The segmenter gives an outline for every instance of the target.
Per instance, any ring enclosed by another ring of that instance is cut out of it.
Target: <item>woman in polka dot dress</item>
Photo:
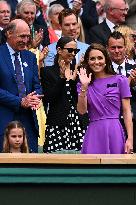
[[[76,109],[77,98],[76,83],[76,73],[75,66],[71,63],[74,58],[78,52],[77,45],[76,41],[69,37],[61,37],[58,42],[56,47],[57,49],[57,54],[55,58],[54,65],[49,67],[45,67],[41,72],[41,80],[43,89],[44,97],[44,104],[46,109],[47,117],[47,124],[45,138],[45,142],[43,150],[46,153],[48,153],[65,150],[80,150],[82,145],[84,132],[80,122],[79,115]]]

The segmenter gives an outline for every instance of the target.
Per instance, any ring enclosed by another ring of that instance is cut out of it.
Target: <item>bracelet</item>
[[[80,92],[86,92],[88,90],[83,89],[79,89],[82,91]]]

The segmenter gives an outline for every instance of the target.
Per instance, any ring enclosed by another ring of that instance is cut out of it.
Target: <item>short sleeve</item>
[[[128,78],[124,76],[120,76],[119,79],[119,87],[121,99],[128,98],[130,98],[132,96],[131,93],[129,83]]]

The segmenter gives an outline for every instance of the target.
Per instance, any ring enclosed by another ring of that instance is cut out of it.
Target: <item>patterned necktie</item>
[[[117,69],[118,70],[118,74],[122,75],[122,71],[121,73],[123,67],[119,65]]]
[[[14,62],[15,70],[16,79],[18,87],[19,97],[24,98],[22,97],[26,96],[26,89],[23,79],[21,67],[20,62],[18,58],[19,53],[16,52],[15,54],[14,52],[15,60]]]

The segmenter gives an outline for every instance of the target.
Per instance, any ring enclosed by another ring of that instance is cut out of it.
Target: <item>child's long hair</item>
[[[3,148],[3,152],[6,153],[10,153],[10,149],[9,138],[8,139],[11,130],[14,128],[18,128],[22,129],[23,133],[23,142],[20,148],[21,153],[29,153],[29,149],[28,146],[26,133],[25,129],[21,123],[22,122],[16,121],[11,121],[7,126],[5,130],[4,137]]]

